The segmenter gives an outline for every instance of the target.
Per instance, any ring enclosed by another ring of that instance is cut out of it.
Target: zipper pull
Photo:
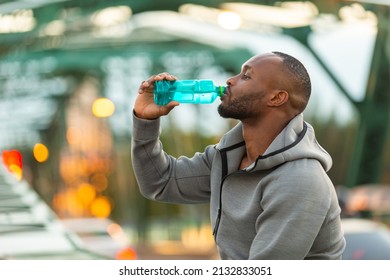
[[[221,217],[221,208],[219,208],[218,211],[217,217],[214,228],[213,233],[214,238],[216,239],[216,235],[218,230]]]

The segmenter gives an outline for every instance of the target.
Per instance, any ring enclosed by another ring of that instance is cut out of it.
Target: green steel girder
[[[209,7],[219,7],[221,4],[229,2],[238,2],[233,0],[196,0],[192,1],[178,0],[161,1],[149,0],[110,0],[85,0],[81,1],[77,0],[73,0],[53,1],[47,0],[47,2],[42,1],[42,4],[32,8],[37,21],[36,27],[31,31],[22,33],[4,34],[0,34],[0,55],[9,51],[17,46],[27,46],[35,41],[40,39],[39,34],[41,28],[46,24],[57,19],[63,19],[67,17],[70,21],[81,20],[79,19],[87,20],[94,12],[107,7],[123,5],[131,7],[133,14],[149,11],[168,10],[177,11],[180,6],[187,3],[202,5]],[[313,0],[312,2],[319,7],[320,12],[331,12],[336,14],[340,5],[339,1],[327,1]],[[254,0],[240,1],[241,2],[266,5],[273,5],[281,1],[269,0],[258,1]],[[3,1],[0,1],[0,16],[2,13],[1,5],[13,2],[17,2],[24,3],[21,1]],[[27,9],[29,6],[26,0],[25,4]]]
[[[347,181],[347,186],[351,187],[357,185],[372,183],[378,183],[381,178],[384,155],[385,146],[387,142],[390,126],[390,29],[390,6],[379,6],[376,12],[378,19],[378,30],[367,87],[365,98],[357,107],[360,114],[360,125],[348,176]]]
[[[240,70],[242,62],[250,58],[252,54],[246,49],[234,48],[236,49],[222,49],[183,40],[176,40],[169,42],[158,42],[159,48],[149,44],[129,46],[118,48],[109,48],[111,47],[83,50],[79,49],[63,51],[64,50],[48,50],[36,52],[28,52],[20,54],[11,55],[0,58],[0,61],[19,61],[38,60],[47,57],[51,57],[55,58],[57,66],[54,74],[72,71],[89,71],[93,68],[97,74],[101,71],[101,63],[105,58],[119,56],[124,57],[139,53],[149,54],[153,61],[157,61],[164,53],[171,52],[179,53],[182,52],[200,51],[205,50],[211,52],[219,65],[236,72]]]

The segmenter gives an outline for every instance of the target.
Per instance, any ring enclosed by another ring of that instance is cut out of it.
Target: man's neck
[[[273,141],[277,136],[284,128],[287,125],[288,121],[268,120],[270,121],[265,120],[258,121],[254,122],[242,121],[243,129],[243,138],[245,142],[246,146],[246,153],[243,158],[241,163],[240,168],[241,169],[245,168],[252,164],[259,156],[264,154],[264,153]]]

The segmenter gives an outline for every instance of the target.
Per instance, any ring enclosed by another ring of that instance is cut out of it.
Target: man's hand
[[[138,90],[138,95],[135,102],[134,107],[134,111],[137,117],[144,119],[156,119],[161,116],[166,115],[175,107],[179,105],[179,103],[175,101],[171,101],[171,102],[164,106],[159,106],[154,103],[154,97],[153,93],[154,89],[154,81],[166,80],[173,81],[177,79],[176,77],[167,73],[160,73],[162,74],[155,75],[146,80],[142,82]]]

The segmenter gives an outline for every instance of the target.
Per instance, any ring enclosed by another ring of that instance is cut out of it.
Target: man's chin
[[[224,107],[221,103],[218,107],[218,111],[219,115],[223,118],[231,118],[236,119],[231,112],[226,109],[226,107]]]

